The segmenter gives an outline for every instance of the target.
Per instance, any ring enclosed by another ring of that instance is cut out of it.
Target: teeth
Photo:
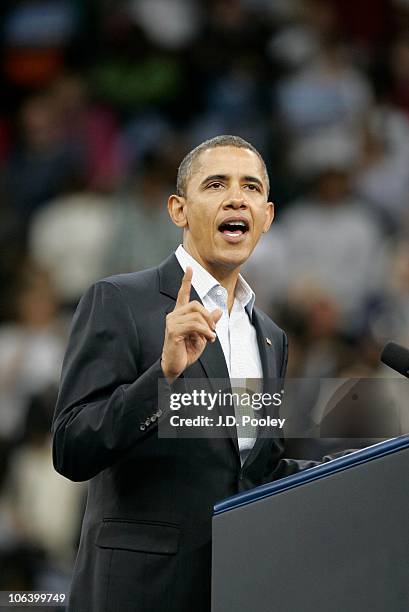
[[[240,220],[236,221],[227,221],[222,224],[222,225],[229,226],[238,226],[247,227],[247,225],[244,221]]]
[[[229,234],[232,232],[237,232],[230,234],[237,236],[239,231],[244,234],[248,229],[248,225],[246,221],[242,220],[228,220],[230,221],[225,221],[219,226],[219,230],[225,232],[225,233],[229,232]]]

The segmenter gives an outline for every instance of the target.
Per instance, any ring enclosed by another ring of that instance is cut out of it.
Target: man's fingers
[[[202,306],[197,306],[192,309],[189,308],[195,302],[190,302],[189,305],[183,307],[179,307],[177,311],[173,311],[168,317],[172,319],[171,326],[183,324],[187,324],[194,321],[206,325],[210,331],[214,332],[216,328],[216,324],[212,315]]]
[[[178,293],[176,303],[176,307],[183,305],[188,304],[190,300],[191,284],[193,274],[193,270],[191,266],[188,266],[182,279],[181,285]]]
[[[180,307],[179,314],[185,316],[190,316],[195,313],[199,315],[206,321],[211,329],[215,328],[215,323],[213,318],[210,312],[201,304],[197,301],[193,301],[182,307]]]
[[[191,320],[186,322],[180,323],[176,326],[175,333],[181,337],[183,336],[185,337],[193,333],[197,333],[205,337],[208,341],[213,341],[217,338],[215,332],[211,331],[208,326],[204,323],[199,322],[195,320]]]

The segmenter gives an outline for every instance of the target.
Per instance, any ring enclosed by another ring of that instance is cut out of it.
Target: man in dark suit
[[[168,420],[170,411],[158,399],[158,381],[162,379],[166,392],[197,378],[212,386],[212,379],[263,378],[265,391],[272,387],[271,380],[284,377],[287,359],[286,334],[253,305],[255,295],[239,273],[262,233],[268,230],[273,218],[273,204],[268,201],[268,174],[259,152],[240,138],[227,136],[205,142],[186,156],[179,169],[177,194],[169,197],[168,208],[173,222],[183,229],[183,245],[156,269],[110,277],[94,284],[83,297],[76,312],[63,368],[61,386],[53,424],[53,457],[56,470],[73,481],[91,480],[71,591],[69,610],[79,612],[210,612],[211,518],[214,503],[233,494],[312,465],[283,458],[284,444],[278,436],[238,437],[234,426],[226,437],[171,438],[158,435],[158,422]]]

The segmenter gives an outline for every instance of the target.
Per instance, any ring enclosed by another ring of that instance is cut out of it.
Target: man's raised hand
[[[163,373],[169,382],[173,382],[183,371],[200,357],[208,341],[214,342],[216,338],[215,328],[218,321],[222,315],[222,311],[218,308],[210,312],[198,301],[190,301],[191,284],[193,272],[192,268],[188,266],[182,280],[178,293],[175,307],[173,311],[167,315],[166,320],[165,338],[163,348],[161,362]]]

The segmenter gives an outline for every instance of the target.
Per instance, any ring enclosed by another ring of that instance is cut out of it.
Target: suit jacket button
[[[158,409],[156,413],[156,416],[159,418],[162,414],[162,410],[160,409]]]
[[[154,413],[151,417],[151,419],[150,419],[152,423],[156,421],[157,419],[158,418],[156,413]]]
[[[147,428],[146,427],[145,424],[141,424],[140,426],[140,430],[143,431]]]
[[[145,422],[145,425],[148,426],[149,426],[151,422],[150,418],[147,418]]]

